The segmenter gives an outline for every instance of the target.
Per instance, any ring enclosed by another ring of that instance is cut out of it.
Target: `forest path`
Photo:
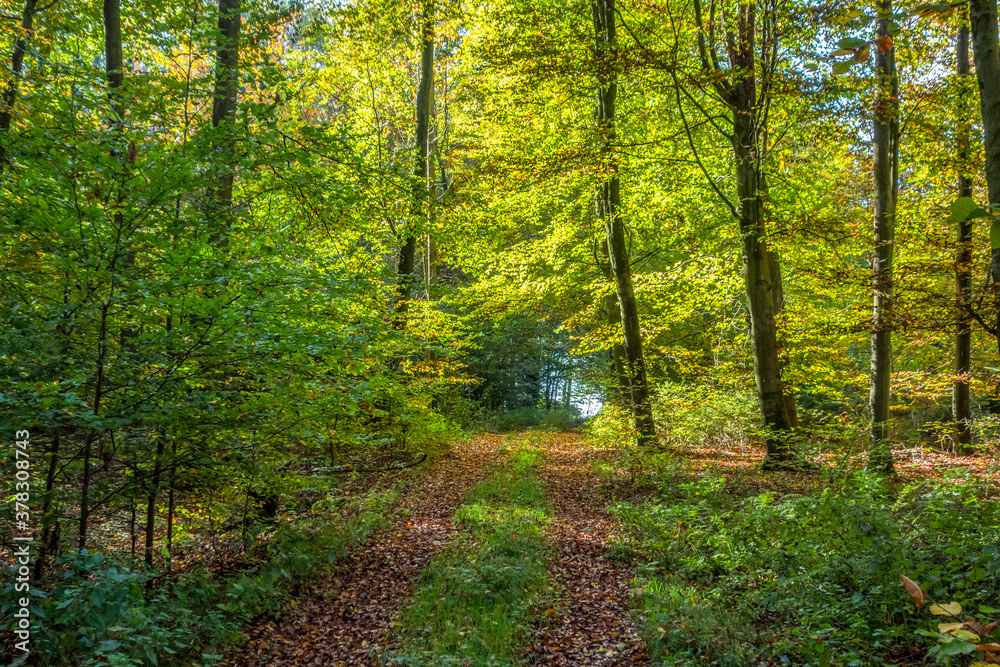
[[[608,456],[612,452],[592,446],[581,433],[556,434],[542,445],[545,455],[539,474],[546,484],[555,519],[546,529],[546,537],[553,549],[549,577],[556,584],[558,599],[548,626],[539,629],[535,635],[526,660],[527,665],[576,665],[628,666],[648,664],[644,643],[630,614],[631,569],[609,558],[609,546],[615,536],[616,524],[606,511],[606,500],[599,492],[600,481],[592,470],[593,461]]]
[[[314,583],[283,609],[282,620],[260,619],[250,630],[246,649],[234,664],[244,667],[282,666],[287,665],[325,667],[375,665],[371,656],[373,645],[384,642],[400,608],[411,596],[413,582],[432,556],[441,550],[458,528],[453,523],[453,514],[467,490],[482,478],[487,466],[497,458],[502,437],[493,435],[480,435],[454,448],[451,454],[437,462],[432,470],[405,493],[408,516],[405,512],[393,527],[351,550],[347,557],[337,562],[329,575]]]

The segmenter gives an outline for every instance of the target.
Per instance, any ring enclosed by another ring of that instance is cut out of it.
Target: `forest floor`
[[[277,616],[262,617],[249,631],[249,640],[235,664],[247,667],[294,665],[467,664],[498,664],[477,644],[478,655],[463,656],[460,648],[443,655],[437,638],[417,634],[417,639],[435,648],[421,658],[396,657],[404,648],[404,623],[413,624],[415,596],[441,596],[430,604],[439,606],[448,593],[419,582],[422,570],[466,571],[464,560],[475,564],[483,537],[456,519],[456,511],[501,468],[501,486],[515,486],[529,475],[505,465],[513,438],[482,434],[465,443],[458,443],[412,489],[394,527],[353,548],[331,573],[294,597]],[[545,592],[526,596],[531,626],[513,630],[514,642],[524,636],[521,659],[528,665],[645,665],[644,645],[629,613],[632,575],[629,565],[609,559],[609,546],[615,535],[615,525],[604,509],[608,500],[600,495],[591,462],[612,452],[590,446],[581,434],[537,433],[524,439],[539,461],[530,474],[544,490],[545,519],[538,524],[544,546],[538,551],[526,551],[522,561],[536,560]],[[507,546],[520,544],[518,534],[499,539]],[[435,625],[418,614],[418,625]],[[479,567],[490,588],[490,572]],[[511,525],[523,525],[523,515]]]

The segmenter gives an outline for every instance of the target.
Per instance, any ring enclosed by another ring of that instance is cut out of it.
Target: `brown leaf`
[[[863,63],[868,61],[870,56],[870,46],[866,44],[855,51],[854,60],[859,63]]]
[[[988,643],[977,645],[977,650],[982,651],[1000,651],[1000,643],[991,642],[992,643]]]
[[[904,575],[901,575],[902,583],[907,592],[914,601],[918,608],[922,606],[922,602],[929,597],[923,591],[918,584]]]
[[[877,38],[874,42],[876,46],[880,51],[885,52],[890,51],[893,47],[893,42],[892,37],[888,35],[884,35]]]

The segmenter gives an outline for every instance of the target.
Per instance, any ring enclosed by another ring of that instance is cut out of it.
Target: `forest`
[[[1000,37],[997,0],[204,0],[0,0],[0,559],[0,663],[9,667],[515,665],[842,667],[1000,664]]]

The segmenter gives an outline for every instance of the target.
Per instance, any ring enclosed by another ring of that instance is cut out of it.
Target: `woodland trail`
[[[547,538],[554,550],[549,575],[558,587],[558,602],[550,624],[536,633],[526,661],[527,665],[580,665],[625,666],[649,664],[644,646],[629,611],[631,573],[628,566],[609,559],[608,548],[615,534],[615,525],[605,510],[605,502],[598,490],[598,481],[590,468],[593,461],[609,454],[608,450],[601,450],[590,445],[582,435],[574,434],[554,435],[545,448],[545,460],[539,473],[546,484],[556,518],[548,527]]]
[[[295,665],[319,667],[377,665],[371,655],[374,645],[382,646],[401,606],[409,599],[413,582],[430,558],[442,548],[457,528],[452,522],[452,515],[466,491],[481,478],[487,465],[496,458],[500,436],[482,435],[456,448],[415,485],[406,491],[408,516],[404,513],[393,527],[351,550],[347,557],[336,563],[332,572],[296,598],[282,610],[282,620],[262,619],[249,631],[250,638],[245,651],[235,664],[241,667],[255,667]]]
[[[453,514],[466,493],[501,456],[502,437],[486,434],[456,448],[408,492],[410,516],[403,515],[393,529],[380,534],[351,551],[328,576],[315,583],[282,610],[282,620],[262,619],[252,628],[245,652],[235,664],[244,667],[297,665],[317,667],[379,665],[372,649],[384,650],[392,640],[393,626],[399,613],[411,599],[417,577],[430,560],[461,529],[453,523]],[[590,446],[581,434],[543,434],[531,444],[544,455],[538,474],[544,480],[554,516],[543,535],[551,549],[549,578],[555,589],[555,602],[533,633],[523,662],[527,665],[586,665],[619,666],[647,664],[644,645],[629,613],[630,573],[628,566],[609,559],[609,544],[616,534],[590,463],[610,452]]]

